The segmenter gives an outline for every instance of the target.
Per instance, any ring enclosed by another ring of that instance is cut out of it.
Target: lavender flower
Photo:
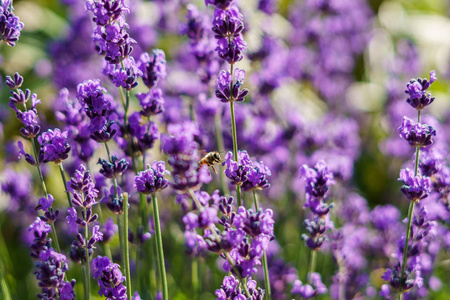
[[[137,189],[139,193],[148,194],[152,194],[158,191],[165,189],[168,185],[168,180],[163,176],[171,173],[165,169],[165,165],[163,161],[155,161],[152,166],[148,165],[146,170],[141,172],[135,177],[135,181],[134,185],[136,189]]]
[[[155,88],[160,78],[165,78],[167,74],[166,73],[166,64],[165,55],[164,51],[158,49],[154,49],[151,58],[148,53],[143,53],[140,57],[138,62],[138,66],[142,73],[142,79],[145,85],[150,89]]]
[[[68,159],[68,154],[71,149],[67,140],[68,134],[66,131],[61,132],[57,127],[54,131],[50,129],[43,133],[37,138],[41,146],[40,150],[43,154],[43,161],[44,163],[52,161],[59,165],[63,160]]]
[[[101,165],[100,173],[106,178],[116,178],[120,176],[127,170],[129,163],[125,158],[121,159],[115,156],[112,156],[111,161],[111,162],[104,160],[100,158],[99,159],[97,164]]]
[[[40,251],[39,260],[36,264],[37,270],[33,273],[36,275],[36,279],[39,281],[38,285],[42,288],[42,292],[36,296],[41,299],[55,299],[59,296],[62,299],[75,299],[75,294],[73,290],[74,282],[70,283],[64,282],[64,277],[65,273],[68,269],[68,266],[66,262],[66,257],[62,254],[56,252],[52,249]]]
[[[104,296],[108,299],[113,300],[123,300],[127,299],[126,288],[123,284],[125,278],[119,269],[119,265],[113,263],[106,257],[98,256],[97,258],[93,259],[92,263],[94,272],[93,277],[98,280],[98,284],[100,288],[99,293],[100,296]]]
[[[404,116],[401,126],[397,130],[401,138],[407,141],[411,147],[425,147],[429,146],[433,144],[433,138],[436,134],[436,130],[431,126],[424,124],[419,123],[415,123],[410,119]]]
[[[314,297],[320,294],[323,294],[327,292],[327,288],[326,287],[322,282],[320,274],[316,273],[312,273],[311,275],[310,273],[311,279],[311,284],[303,284],[300,280],[296,280],[291,291],[292,295],[298,295],[303,298],[305,299],[309,299]]]
[[[417,80],[413,79],[407,84],[407,88],[404,92],[409,95],[408,99],[405,101],[417,110],[421,110],[432,103],[435,99],[435,97],[431,97],[431,94],[426,92],[431,85],[436,79],[435,71],[430,71],[430,80],[419,78]]]
[[[216,300],[243,300],[248,299],[243,289],[241,288],[240,283],[233,275],[223,277],[223,282],[221,288],[215,291],[215,295],[217,296]],[[260,300],[264,299],[265,292],[261,289],[256,287],[256,282],[253,280],[249,280],[247,283],[247,288],[252,296],[250,299],[255,300]]]
[[[400,176],[399,180],[403,181],[404,185],[401,188],[402,193],[411,201],[415,201],[417,202],[425,198],[429,195],[431,188],[431,181],[429,177],[418,176],[414,176],[414,171],[409,169],[401,169]]]
[[[93,39],[97,44],[99,54],[105,55],[105,60],[112,64],[118,64],[131,54],[133,49],[132,44],[136,42],[136,41],[132,39],[126,31],[128,25],[125,21],[124,13],[129,13],[129,10],[124,1],[116,1],[112,2],[105,0],[94,1],[90,0],[85,3],[86,10],[91,11],[94,15],[93,21],[98,25],[94,31]]]
[[[140,93],[136,94],[136,98],[137,97],[142,108],[141,112],[140,112],[142,116],[148,117],[152,115],[156,115],[161,113],[164,112],[164,100],[162,95],[162,91],[159,89],[152,89],[147,93]]]
[[[237,185],[241,185],[248,180],[248,175],[252,170],[252,163],[248,154],[247,151],[239,151],[238,153],[239,163],[233,160],[233,156],[232,152],[228,152],[225,156],[225,160],[222,164],[226,167],[225,172],[226,176],[231,180],[233,184]]]
[[[15,42],[17,42],[19,38],[21,30],[23,29],[24,25],[17,16],[13,14],[12,0],[4,0],[0,5],[0,37],[7,45],[11,46],[15,46]]]
[[[233,79],[229,71],[222,70],[219,74],[217,80],[217,87],[215,93],[216,96],[220,101],[225,103],[231,101],[243,102],[246,95],[248,95],[249,91],[248,89],[241,89],[242,84],[243,85],[245,77],[245,71],[237,68],[233,74],[234,78]],[[233,85],[230,84],[233,80]]]
[[[305,189],[307,198],[307,202],[305,203],[305,207],[309,206],[311,201],[316,199],[318,200],[325,199],[325,196],[330,186],[335,184],[333,173],[330,172],[324,161],[318,161],[314,168],[310,168],[306,165],[303,165],[299,170],[300,176],[303,177],[306,182],[306,187]]]

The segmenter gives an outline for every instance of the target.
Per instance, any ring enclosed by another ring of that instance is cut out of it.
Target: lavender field
[[[0,300],[98,300],[170,300],[396,299],[450,299],[450,0],[0,0]]]

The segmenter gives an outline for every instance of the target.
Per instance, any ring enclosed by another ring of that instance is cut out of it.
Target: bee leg
[[[218,174],[217,171],[213,165],[211,166],[213,170],[215,173],[216,174]]]

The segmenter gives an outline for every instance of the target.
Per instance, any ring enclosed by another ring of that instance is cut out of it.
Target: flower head
[[[165,165],[163,161],[155,161],[152,166],[148,166],[147,170],[141,172],[135,177],[135,181],[134,185],[137,189],[139,193],[148,194],[152,194],[158,191],[162,190],[168,186],[168,180],[163,177],[171,172],[165,169]]]
[[[431,126],[424,124],[419,123],[415,123],[410,119],[404,116],[401,126],[397,130],[400,137],[406,140],[411,147],[425,147],[429,146],[433,144],[433,136],[436,136],[436,130]]]
[[[414,176],[414,171],[409,169],[401,169],[399,181],[403,181],[404,185],[401,188],[402,193],[411,201],[418,201],[423,199],[427,197],[431,190],[431,178],[418,175],[420,176]]]
[[[407,89],[405,91],[409,96],[407,103],[417,110],[421,110],[432,103],[436,99],[433,97],[431,95],[427,90],[436,79],[435,71],[430,71],[430,80],[420,78],[416,79],[412,79],[407,85]]]

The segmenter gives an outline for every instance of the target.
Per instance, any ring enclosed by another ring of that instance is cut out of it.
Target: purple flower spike
[[[407,85],[407,89],[405,91],[409,96],[407,103],[417,110],[421,110],[432,103],[436,99],[433,97],[431,95],[427,90],[430,86],[436,79],[435,71],[430,71],[430,80],[420,78],[416,79],[412,79]]]
[[[164,51],[159,49],[154,49],[151,58],[148,53],[143,53],[140,58],[138,62],[138,66],[142,73],[142,79],[145,85],[150,89],[155,88],[160,78],[165,78],[167,74],[166,73],[166,62],[165,55]]]
[[[71,149],[67,140],[69,134],[65,131],[61,132],[57,127],[54,131],[50,129],[42,133],[38,138],[38,140],[41,145],[41,150],[40,150],[43,154],[43,161],[44,163],[52,161],[59,165],[63,160],[68,159],[68,154]]]
[[[232,152],[228,152],[225,156],[225,160],[223,164],[226,167],[225,172],[226,176],[231,180],[233,184],[237,185],[241,185],[248,180],[248,175],[252,168],[252,163],[248,154],[247,151],[238,151],[239,163],[232,159],[233,155]]]
[[[140,93],[136,94],[136,98],[137,97],[142,108],[141,112],[141,115],[148,117],[152,115],[156,115],[161,113],[164,112],[164,100],[162,95],[162,91],[159,89],[152,89],[147,93]]]
[[[323,199],[325,196],[330,186],[335,184],[333,173],[329,170],[324,161],[321,160],[316,164],[314,168],[309,168],[307,165],[303,165],[299,170],[300,176],[304,178],[306,182],[306,187],[305,189],[308,199]]]
[[[411,147],[425,147],[429,146],[433,144],[433,136],[436,136],[436,130],[431,126],[424,124],[419,123],[415,123],[410,119],[404,116],[401,126],[397,130],[401,138],[405,139]]]
[[[323,294],[327,292],[327,290],[326,286],[322,283],[320,274],[316,273],[313,273],[308,275],[312,276],[311,277],[311,284],[304,284],[299,280],[295,280],[291,293],[294,295],[298,295],[304,299],[309,299],[316,296],[320,294]]]
[[[17,71],[14,75],[14,78],[9,77],[11,76],[6,76],[5,84],[11,89],[16,89],[20,88],[23,82],[23,78]]]
[[[0,5],[0,37],[3,42],[8,45],[13,47],[18,40],[22,29],[23,29],[24,25],[17,16],[13,14],[12,0],[8,0],[6,1],[2,1]]]
[[[431,190],[431,179],[428,177],[418,176],[414,176],[414,171],[409,169],[401,169],[399,181],[403,181],[404,185],[400,188],[402,192],[409,200],[418,202],[418,201],[428,197]]]
[[[125,158],[121,159],[115,156],[112,156],[111,160],[113,160],[111,162],[104,160],[100,158],[99,159],[97,163],[101,165],[100,173],[106,178],[116,178],[120,176],[127,170],[129,163]]]
[[[45,211],[49,208],[51,208],[52,204],[53,203],[55,199],[54,198],[51,194],[48,194],[48,199],[47,197],[43,197],[39,199],[38,205],[37,208],[42,210]]]
[[[155,161],[152,166],[148,166],[147,170],[141,172],[135,177],[135,181],[134,185],[136,189],[137,189],[139,193],[148,194],[152,194],[158,191],[165,189],[168,185],[168,180],[163,177],[171,172],[165,169],[165,163],[162,161]]]
[[[234,73],[234,82],[231,88],[231,79],[232,81],[231,75],[229,71],[221,71],[217,79],[217,87],[215,93],[216,97],[222,102],[227,102],[232,101],[243,102],[246,95],[248,95],[249,91],[248,89],[241,89],[245,79],[246,74],[244,70],[241,70],[237,68]]]
[[[100,288],[99,293],[100,296],[104,296],[109,299],[122,300],[127,299],[126,288],[123,284],[125,278],[122,274],[119,268],[119,265],[111,262],[109,259],[110,258],[98,256],[97,258],[93,259],[92,264],[94,273],[93,275],[94,279],[98,279],[98,284]]]

